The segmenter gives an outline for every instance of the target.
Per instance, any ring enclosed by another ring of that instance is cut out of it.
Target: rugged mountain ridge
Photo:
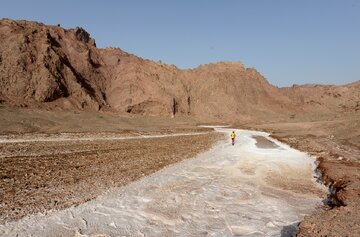
[[[340,86],[330,85],[301,85],[303,86],[294,85],[293,87],[281,88],[282,93],[288,97],[297,105],[303,107],[304,111],[311,112],[317,111],[318,112],[325,112],[329,113],[332,112],[351,113],[360,111],[360,80],[352,83]]]
[[[253,68],[245,68],[241,63],[231,62],[222,62],[200,66],[194,69],[181,70],[174,66],[143,59],[115,48],[96,49],[96,43],[84,29],[80,28],[66,30],[58,26],[50,26],[35,22],[2,19],[0,23],[0,99],[16,105],[46,108],[97,110],[110,110],[136,114],[168,116],[191,116],[201,119],[238,120],[282,114],[288,115],[321,110],[325,113],[344,111],[353,112],[359,109],[359,82],[342,87],[330,86],[298,86],[280,89],[269,84],[265,78]]]
[[[48,26],[33,22],[22,21],[2,20],[0,24],[0,36],[1,42],[0,47],[1,57],[0,72],[1,80],[0,78],[1,93],[6,99],[15,103],[35,104],[55,101],[59,99],[68,98],[70,102],[79,108],[88,108],[96,109],[106,104],[102,95],[104,88],[103,82],[105,79],[97,70],[96,64],[97,56],[94,40],[90,39],[89,34],[80,28],[65,30],[60,27]]]

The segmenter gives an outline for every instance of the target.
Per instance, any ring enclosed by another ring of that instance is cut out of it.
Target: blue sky
[[[247,67],[255,67],[275,86],[288,86],[294,84],[316,83],[327,84],[345,84],[360,79],[360,0],[237,0],[166,0],[93,1],[73,0],[54,1],[50,0],[24,1],[13,0],[9,1],[1,1],[0,17],[5,18],[34,20],[54,25],[59,24],[66,28],[80,26],[86,29],[96,41],[98,47],[117,47],[141,57],[154,60],[160,60],[169,64],[174,64],[180,68],[194,68],[201,64],[220,61],[240,61]]]

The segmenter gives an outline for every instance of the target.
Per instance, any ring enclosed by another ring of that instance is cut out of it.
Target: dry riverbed
[[[322,197],[327,190],[315,180],[314,173],[315,164],[313,158],[271,138],[266,133],[241,130],[235,130],[238,135],[234,147],[228,139],[232,129],[217,128],[223,139],[225,134],[227,138],[218,142],[207,151],[198,155],[195,159],[185,160],[123,187],[113,189],[88,202],[59,211],[53,211],[45,215],[40,214],[29,216],[20,220],[0,225],[0,235],[9,236],[116,236],[273,236],[292,236],[296,231],[297,223],[322,205]],[[151,158],[143,159],[145,151],[130,157],[136,162],[132,165],[135,169]],[[158,139],[151,139],[153,149],[167,150]],[[189,154],[189,147],[179,146],[178,152],[182,152],[182,156]],[[208,135],[200,137],[194,136],[193,144],[196,148],[196,140],[208,139]],[[107,166],[101,162],[96,168]],[[129,170],[133,174],[138,174],[137,170]],[[212,139],[216,140],[218,136],[214,135]],[[165,156],[172,156],[169,152]]]
[[[43,213],[52,209],[62,209],[88,201],[98,196],[111,188],[122,186],[156,171],[168,165],[193,157],[197,154],[210,148],[222,135],[211,133],[203,135],[159,137],[148,139],[135,139],[123,140],[105,139],[95,140],[100,134],[78,133],[77,138],[90,138],[94,139],[76,140],[25,141],[6,143],[0,143],[0,223],[12,220],[16,220],[27,215],[39,212]],[[51,135],[37,135],[37,138],[45,138]],[[100,138],[106,138],[106,134],[102,134]],[[115,134],[109,134],[110,138]],[[127,134],[132,137],[135,134]]]
[[[327,205],[321,210],[309,216],[300,224],[298,236],[304,236],[308,237],[319,236],[360,236],[360,133],[360,121],[358,116],[356,117],[347,117],[325,121],[282,123],[263,124],[247,126],[240,126],[242,127],[263,130],[270,132],[273,137],[298,149],[317,157],[319,170],[322,175],[322,181],[329,187],[331,194],[326,201]]]

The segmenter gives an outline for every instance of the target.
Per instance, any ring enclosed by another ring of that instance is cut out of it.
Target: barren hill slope
[[[287,88],[281,88],[282,92],[294,101],[297,105],[303,106],[306,111],[329,112],[348,112],[346,113],[358,112],[360,109],[360,81],[358,81],[353,83],[345,85],[340,86],[328,85],[311,85],[295,86]]]
[[[18,104],[33,104],[40,105],[40,103],[56,101],[60,99],[67,98],[68,102],[79,108],[87,108],[96,109],[107,104],[102,95],[105,79],[102,74],[98,73],[97,66],[97,52],[94,42],[84,30],[80,28],[69,30],[65,30],[60,27],[48,26],[34,22],[5,20],[0,20],[0,81],[1,93],[5,100]],[[66,107],[66,103],[62,101],[61,105]]]
[[[98,49],[94,41],[84,29],[78,28],[66,30],[58,26],[48,26],[41,23],[3,19],[0,23],[0,100],[17,105],[51,109],[57,108],[61,109],[110,110],[136,114],[164,116],[190,116],[205,120],[222,120],[226,121],[259,118],[277,114],[288,115],[319,110],[328,113],[342,111],[355,111],[359,106],[359,83],[342,87],[322,86],[308,86],[280,89],[269,84],[265,78],[253,68],[245,68],[241,63],[231,62],[223,62],[199,66],[195,69],[181,70],[174,66],[143,59],[114,48]]]

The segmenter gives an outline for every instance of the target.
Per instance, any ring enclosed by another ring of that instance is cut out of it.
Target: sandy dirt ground
[[[315,159],[288,146],[270,138],[266,133],[236,130],[237,140],[233,147],[228,139],[224,139],[209,150],[193,159],[188,159],[173,165],[122,188],[114,189],[89,202],[60,211],[54,211],[45,216],[41,214],[30,216],[15,222],[9,222],[0,228],[0,234],[11,236],[163,236],[288,236],[295,234],[297,223],[319,206],[326,189],[318,183],[314,177]],[[231,129],[217,129],[229,136]]]
[[[95,112],[87,111],[55,110],[51,111],[22,108],[18,108],[7,106],[0,106],[0,135],[23,135],[30,134],[31,136],[35,134],[56,134],[65,133],[69,134],[84,133],[90,133],[99,136],[103,133],[109,134],[109,133],[133,135],[133,133],[138,133],[147,134],[145,133],[155,134],[170,133],[208,131],[209,129],[197,127],[197,121],[190,118],[148,117],[134,115],[125,113]]]
[[[304,122],[298,121],[291,123],[279,123],[252,125],[244,127],[268,131],[276,138],[298,149],[309,153],[317,158],[323,182],[329,187],[330,194],[325,201],[328,205],[322,210],[306,218],[300,225],[298,236],[360,236],[360,133],[360,116],[355,115],[353,116],[346,116],[319,121],[312,121]]]
[[[145,139],[139,135],[140,139],[130,139],[126,140],[112,139],[104,140],[104,133],[97,141],[96,134],[76,134],[76,137],[90,137],[94,140],[71,140],[55,139],[58,135],[54,137],[49,135],[44,137],[52,138],[48,141],[29,141],[13,142],[14,136],[4,140],[10,143],[0,143],[0,218],[1,222],[18,219],[26,215],[38,212],[45,212],[52,209],[61,209],[90,200],[111,188],[122,186],[156,171],[170,164],[193,157],[197,154],[209,148],[213,143],[219,139],[219,135],[214,133],[208,133],[200,135],[183,135]],[[44,139],[43,135],[38,134],[36,138]]]

